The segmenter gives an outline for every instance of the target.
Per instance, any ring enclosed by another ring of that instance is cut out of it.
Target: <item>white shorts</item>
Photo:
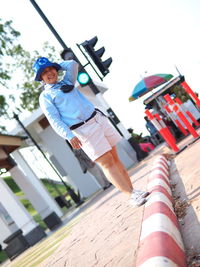
[[[89,157],[94,161],[105,153],[111,150],[122,138],[122,137],[114,127],[106,116],[103,116],[100,112],[96,112],[98,113],[91,119],[83,125],[74,130],[73,131],[75,135],[79,138],[82,143],[82,148]]]

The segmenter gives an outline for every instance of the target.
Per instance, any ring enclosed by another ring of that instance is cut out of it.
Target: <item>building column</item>
[[[5,243],[3,241],[8,237],[18,230],[18,228],[16,224],[14,223],[13,219],[9,216],[7,212],[1,204],[0,202],[0,205],[0,238],[0,243],[3,250],[6,246]]]
[[[0,179],[0,201],[3,206],[21,231],[22,231],[23,235],[29,244],[29,245],[33,245],[46,235],[42,229],[34,220],[28,212],[8,186],[3,179]]]
[[[9,258],[12,260],[13,259],[24,251],[30,246],[27,241],[23,235],[22,231],[17,226],[8,214],[5,208],[3,214],[0,210],[0,243],[1,247]],[[0,202],[0,208],[4,208],[3,207]],[[8,222],[8,216],[10,220]]]
[[[42,183],[36,176],[23,157],[17,149],[12,154],[18,165],[15,166],[11,169],[9,171],[12,177],[22,190],[27,198],[40,215],[42,219],[46,224],[49,229],[52,229],[62,223],[60,218],[63,214],[61,210],[55,200],[51,196]]]

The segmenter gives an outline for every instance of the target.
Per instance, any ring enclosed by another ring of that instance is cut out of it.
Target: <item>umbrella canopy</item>
[[[131,97],[130,95],[129,100],[130,102],[133,101],[138,98],[144,95],[153,89],[170,80],[173,76],[172,74],[156,74],[154,75],[148,76],[142,79],[135,87],[133,91]]]

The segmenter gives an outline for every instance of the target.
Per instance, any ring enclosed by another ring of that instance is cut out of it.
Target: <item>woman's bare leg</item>
[[[113,147],[112,150],[111,150],[107,152],[96,160],[96,161],[102,168],[106,176],[114,186],[118,188],[121,191],[129,195],[131,194],[133,189],[130,178],[125,168],[119,159],[118,155],[117,154],[116,147]]]
[[[119,169],[122,174],[122,175],[127,181],[132,189],[133,191],[133,187],[131,182],[130,177],[125,167],[119,158],[116,147],[113,147],[111,151],[112,154],[114,158],[115,162],[115,164],[117,164]]]

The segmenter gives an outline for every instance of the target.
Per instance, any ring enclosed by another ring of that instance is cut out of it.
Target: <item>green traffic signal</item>
[[[79,72],[77,78],[78,81],[80,85],[85,86],[91,81],[91,80],[90,76],[85,72]]]
[[[91,79],[89,75],[84,68],[78,59],[70,48],[69,48],[62,50],[61,56],[63,60],[69,60],[73,59],[74,60],[78,63],[79,63],[78,73],[77,78],[77,80],[82,87],[85,86],[87,86],[90,82],[91,84]]]

